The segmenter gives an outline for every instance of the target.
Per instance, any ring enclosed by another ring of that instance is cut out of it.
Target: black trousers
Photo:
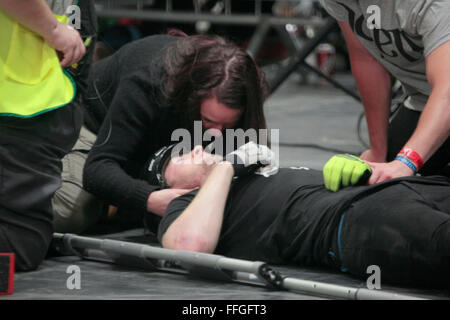
[[[440,176],[430,176],[428,177],[412,177],[383,188],[360,200],[353,203],[343,216],[338,236],[342,266],[350,273],[368,279],[367,267],[371,265],[379,266],[381,271],[381,286],[383,282],[448,288],[450,284],[450,179]]]
[[[391,121],[388,134],[388,148],[387,161],[392,161],[411,136],[416,128],[421,112],[408,109],[402,105],[394,115]],[[450,169],[449,165],[450,161],[450,137],[444,143],[425,164],[419,172],[422,175],[429,175],[442,174],[450,177]]]
[[[71,104],[35,117],[25,119],[14,117],[0,117],[0,252],[12,252],[16,254],[16,270],[33,270],[41,263],[45,256],[53,234],[51,200],[55,192],[61,184],[62,157],[71,150],[78,136],[82,121],[82,112],[77,102]]]

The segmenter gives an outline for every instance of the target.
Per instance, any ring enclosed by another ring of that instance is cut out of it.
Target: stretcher
[[[261,261],[252,261],[230,258],[219,255],[177,250],[165,249],[160,247],[126,241],[55,233],[53,247],[62,254],[67,255],[73,254],[85,259],[131,267],[137,267],[152,271],[158,271],[176,273],[207,279],[231,282],[241,284],[262,286],[270,290],[285,290],[293,292],[305,293],[314,296],[322,296],[334,299],[367,300],[420,300],[424,298],[381,290],[370,289],[309,280],[284,275],[278,270]]]

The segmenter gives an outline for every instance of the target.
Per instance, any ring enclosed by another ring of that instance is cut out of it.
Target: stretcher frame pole
[[[258,261],[251,261],[229,258],[220,255],[201,253],[189,251],[165,249],[158,247],[123,241],[85,237],[71,234],[64,234],[54,233],[53,238],[56,242],[56,250],[62,252],[69,252],[86,259],[101,260],[116,263],[127,264],[123,257],[131,257],[149,261],[151,267],[158,269],[166,269],[167,266],[177,265],[193,274],[198,276],[223,280],[234,280],[233,275],[238,272],[257,275],[258,279],[265,285],[269,287],[278,287],[282,279],[266,263]]]
[[[188,273],[204,278],[212,278],[262,286],[272,289],[285,290],[310,294],[316,296],[329,296],[335,298],[357,300],[422,300],[421,298],[382,291],[362,288],[356,288],[283,276],[264,262],[229,258],[220,255],[168,249],[148,245],[116,240],[102,239],[66,234],[55,233],[53,237],[55,249],[59,252],[76,254],[84,259],[128,265],[144,265],[152,269],[163,271],[170,271],[171,267],[176,266],[179,273],[179,267]],[[147,265],[143,264],[143,260],[149,263]],[[139,259],[141,263],[135,263]]]

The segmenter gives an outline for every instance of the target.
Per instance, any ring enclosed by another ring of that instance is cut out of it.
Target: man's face
[[[215,129],[221,132],[226,129],[234,128],[237,124],[240,118],[242,111],[238,109],[234,109],[226,106],[218,101],[215,97],[211,97],[206,99],[202,102],[200,110],[201,118],[203,125],[204,129]]]
[[[186,154],[172,158],[169,162],[164,173],[167,183],[171,188],[182,189],[190,189],[200,187],[206,179],[213,165],[222,160],[222,156],[215,155],[205,152],[202,146],[196,146],[192,151]]]

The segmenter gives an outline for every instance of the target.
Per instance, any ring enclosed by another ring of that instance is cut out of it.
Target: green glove
[[[323,169],[323,173],[325,185],[326,188],[334,192],[338,191],[340,188],[358,184],[365,184],[368,180],[372,172],[371,168],[368,164],[357,157],[349,154],[339,154],[332,157],[325,165]]]

